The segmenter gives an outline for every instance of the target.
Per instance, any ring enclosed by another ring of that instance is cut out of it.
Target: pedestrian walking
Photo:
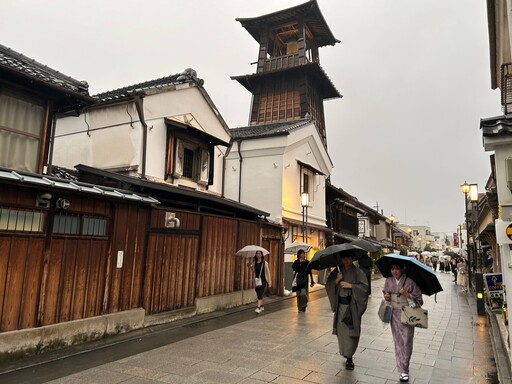
[[[457,264],[457,269],[458,273],[457,278],[457,286],[459,286],[460,287],[462,292],[466,292],[467,290],[467,264],[466,264],[464,259],[463,258],[459,258],[459,260]]]
[[[263,296],[265,292],[267,285],[270,289],[271,285],[271,277],[268,262],[265,261],[262,251],[256,251],[253,260],[249,265],[254,268],[255,277],[261,279],[261,285],[256,284],[255,289],[257,296],[257,307],[254,311],[259,314],[264,311],[263,300]]]
[[[436,272],[437,270],[438,260],[439,260],[438,256],[434,256],[436,255],[432,256],[432,266],[434,271]]]
[[[341,264],[329,274],[325,287],[328,295],[331,307],[334,313],[333,332],[337,336],[340,355],[346,358],[345,366],[347,370],[353,370],[355,366],[353,360],[353,356],[358,346],[361,332],[361,319],[366,309],[368,300],[368,281],[364,272],[353,264],[353,256],[356,254],[352,252],[341,252]]]
[[[444,273],[450,273],[450,258],[448,255],[444,260]]]
[[[392,304],[393,310],[393,315],[390,323],[394,343],[396,364],[400,374],[399,378],[401,382],[407,382],[409,379],[409,371],[410,359],[412,354],[414,334],[415,328],[401,323],[401,317],[402,307],[408,305],[412,307],[420,306],[423,304],[422,293],[416,284],[412,279],[407,278],[405,265],[400,259],[391,264],[391,276],[386,279],[383,290],[384,299]]]
[[[307,268],[310,262],[306,258],[305,251],[301,249],[297,253],[297,259],[292,263],[292,268],[295,273],[294,278],[296,282],[296,286],[292,287],[292,291],[296,292],[297,300],[297,304],[298,312],[306,312],[307,305],[309,298],[309,286],[313,287],[314,285],[313,274],[312,276],[311,270],[308,274]]]
[[[453,282],[457,283],[458,267],[457,269],[458,262],[458,258],[454,257],[451,257],[450,262],[451,270],[453,274]]]

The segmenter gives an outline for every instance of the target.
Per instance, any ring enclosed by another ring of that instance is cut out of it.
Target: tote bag
[[[403,306],[401,312],[401,323],[405,325],[417,327],[422,328],[428,328],[428,310],[418,307]]]

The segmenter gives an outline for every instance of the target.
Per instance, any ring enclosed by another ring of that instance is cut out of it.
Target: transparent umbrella
[[[235,255],[248,258],[254,257],[257,251],[261,251],[263,255],[264,256],[269,254],[268,250],[260,246],[256,245],[247,245],[235,253],[237,254]]]

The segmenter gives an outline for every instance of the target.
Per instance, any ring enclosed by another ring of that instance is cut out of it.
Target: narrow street
[[[260,315],[255,314],[252,306],[215,314],[165,326],[156,327],[94,344],[53,354],[53,361],[45,362],[50,356],[38,357],[0,366],[0,380],[1,384],[14,383],[90,384],[95,383],[240,383],[244,384],[268,382],[284,384],[305,383],[398,383],[390,328],[382,325],[376,314],[381,298],[379,293],[385,280],[373,280],[373,295],[363,319],[363,333],[354,361],[356,366],[354,371],[346,371],[337,350],[337,339],[331,333],[332,315],[323,288],[313,293],[306,313],[297,313],[294,299],[280,299],[265,303],[265,311]],[[444,290],[436,298],[425,296],[425,308],[429,309],[429,330],[416,329],[410,375],[410,383],[498,383],[487,318],[476,314],[474,299],[468,299],[468,293],[458,293],[451,275],[437,272]],[[29,363],[34,365],[24,369]]]

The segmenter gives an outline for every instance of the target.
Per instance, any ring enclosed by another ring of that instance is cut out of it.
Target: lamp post
[[[472,246],[473,252],[473,268],[477,271],[481,271],[482,266],[481,259],[478,254],[478,249],[476,240],[478,235],[478,220],[479,222],[478,215],[478,184],[470,184],[470,190],[469,194],[472,205],[472,232],[473,242]],[[474,268],[476,263],[476,269]]]
[[[308,225],[307,208],[308,210],[309,200],[309,195],[307,192],[303,192],[301,196],[302,216],[302,242],[307,242]]]
[[[473,286],[472,285],[471,279],[472,267],[472,259],[471,255],[469,251],[469,231],[468,208],[468,195],[470,191],[470,186],[466,181],[462,184],[461,185],[461,189],[464,194],[465,204],[465,208],[466,230],[466,247],[468,258],[468,267],[469,287]]]
[[[388,217],[391,223],[390,230],[390,234],[392,246],[392,254],[394,251],[394,243],[393,228],[393,224],[395,220],[395,216],[392,214]]]

